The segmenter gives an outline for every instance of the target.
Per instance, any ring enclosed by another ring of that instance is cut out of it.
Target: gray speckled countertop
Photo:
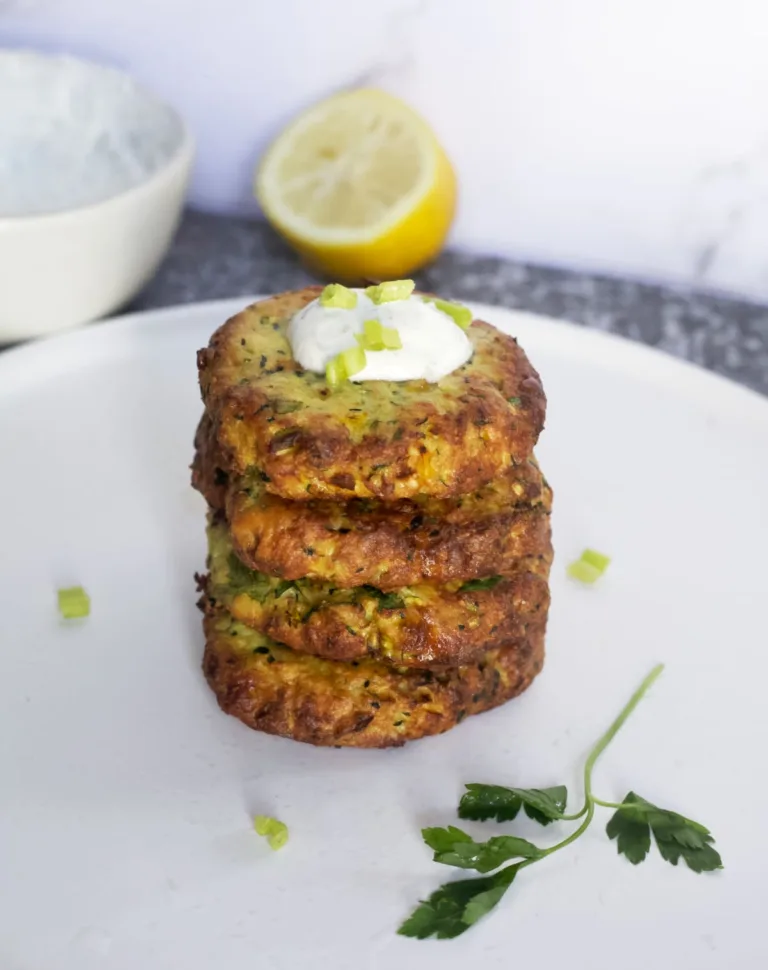
[[[739,300],[689,290],[545,268],[497,258],[446,252],[430,267],[416,277],[419,286],[450,298],[488,303],[540,313],[627,336],[692,361],[768,395],[768,307]],[[296,288],[315,281],[280,239],[263,223],[187,212],[171,252],[154,279],[129,309],[133,310]]]

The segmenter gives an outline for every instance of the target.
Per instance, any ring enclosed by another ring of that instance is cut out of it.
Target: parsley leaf
[[[452,850],[458,842],[472,844],[474,839],[462,830],[454,826],[449,826],[445,828],[441,827],[432,827],[422,829],[422,836],[425,843],[437,853],[444,853]]]
[[[453,825],[446,828],[435,827],[422,829],[422,835],[426,844],[434,850],[434,861],[444,864],[466,869],[474,869],[481,873],[487,873],[497,868],[509,860],[518,858],[537,859],[542,857],[542,851],[527,840],[513,836],[495,836],[485,842],[477,842],[466,833]]]
[[[659,808],[630,791],[607,825],[606,831],[610,839],[617,839],[618,852],[626,856],[635,865],[645,859],[650,848],[650,836],[652,832],[662,858],[674,865],[682,858],[694,872],[712,871],[723,867],[721,857],[713,846],[714,838],[704,826],[677,813]]]
[[[650,828],[647,822],[633,818],[628,812],[620,809],[611,817],[606,827],[606,833],[610,839],[616,839],[618,853],[623,855],[634,865],[641,863],[646,857],[650,849],[651,841]]]
[[[475,784],[466,784],[467,791],[461,799],[458,811],[459,818],[478,820],[486,820],[492,818],[500,822],[514,820],[523,806],[527,816],[543,825],[562,818],[567,800],[567,790],[565,786],[559,786],[543,789],[530,789],[508,788],[502,786]]]
[[[497,905],[513,881],[520,867],[519,863],[501,870],[493,875],[447,883],[431,894],[428,900],[422,902],[397,930],[400,935],[424,939],[434,936],[440,939],[454,938],[460,935]]]
[[[563,786],[556,786],[544,789],[510,789],[521,798],[527,816],[543,825],[547,825],[554,820],[560,819],[563,815],[567,799],[567,788]]]
[[[577,828],[555,844],[542,849],[517,836],[499,836],[480,843],[455,826],[422,829],[423,840],[434,850],[434,860],[441,863],[493,874],[445,884],[419,905],[397,931],[402,935],[424,939],[429,937],[452,938],[460,935],[498,904],[521,869],[566,848],[585,833],[592,823],[597,806],[616,809],[606,828],[609,838],[617,840],[618,852],[637,865],[647,857],[653,836],[662,858],[675,866],[681,858],[695,873],[723,868],[712,834],[702,825],[675,812],[659,808],[631,791],[620,805],[598,799],[592,792],[592,774],[597,761],[661,673],[664,665],[659,664],[650,671],[608,728],[591,749],[584,765],[584,806],[577,814],[566,815],[567,790],[564,785],[536,790],[470,783],[460,802],[458,813],[461,818],[504,821],[514,820],[522,809],[531,818],[545,825],[555,821],[581,821]],[[516,858],[520,860],[500,869],[502,864]]]

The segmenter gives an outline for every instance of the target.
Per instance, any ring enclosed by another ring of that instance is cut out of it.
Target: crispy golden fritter
[[[225,607],[237,620],[298,651],[345,662],[371,656],[399,666],[452,667],[471,662],[493,641],[520,640],[545,624],[549,605],[548,573],[549,559],[543,556],[519,561],[517,572],[508,578],[497,577],[442,585],[422,583],[386,593],[371,585],[347,589],[301,579],[289,583],[248,569],[235,557],[225,523],[212,521],[208,529],[210,575],[206,583],[207,607]]]
[[[403,670],[372,660],[349,663],[334,662],[295,652],[242,625],[223,610],[207,614],[204,620],[206,643],[202,669],[222,709],[257,730],[317,745],[374,748],[403,745],[406,741],[445,732],[467,716],[496,707],[525,690],[543,666],[544,632],[539,630],[529,639],[509,645],[493,645],[476,664],[438,672],[417,669]]]
[[[193,482],[214,509],[226,508],[238,556],[254,570],[291,580],[306,578],[348,587],[372,584],[385,591],[426,581],[441,583],[515,573],[518,559],[530,556],[551,557],[549,516],[552,494],[533,459],[511,467],[504,475],[467,496],[450,499],[421,497],[385,504],[378,500],[353,499],[341,504],[319,499],[299,504],[270,494],[256,473],[231,481],[222,468],[209,422],[204,416],[196,436],[197,450],[193,467]]]
[[[410,502],[404,507],[368,509],[358,501],[352,508],[323,503],[325,507],[296,510],[297,504],[269,496],[263,502],[258,490],[243,489],[229,494],[228,515],[233,541],[240,558],[252,568],[288,579],[307,578],[349,587],[370,583],[384,591],[425,581],[441,583],[514,573],[520,558],[538,555],[551,557],[549,499],[543,488],[544,502],[533,508],[515,505],[494,508],[491,498],[484,510],[474,495],[443,517],[438,517]]]
[[[224,510],[230,485],[230,476],[225,467],[225,461],[217,442],[214,425],[205,412],[201,418],[196,430],[194,440],[195,451],[192,466],[192,486],[202,494],[211,508],[218,511]]]
[[[474,321],[467,333],[475,348],[470,361],[433,385],[425,381],[344,383],[332,391],[322,375],[303,370],[293,358],[285,330],[292,315],[320,294],[320,287],[311,287],[258,302],[228,321],[212,337],[208,348],[198,352],[201,392],[223,452],[226,470],[239,474],[259,469],[270,492],[293,500],[379,498],[389,501],[420,495],[448,497],[467,493],[499,476],[512,462],[528,459],[543,426],[546,401],[539,377],[517,342],[484,322]]]

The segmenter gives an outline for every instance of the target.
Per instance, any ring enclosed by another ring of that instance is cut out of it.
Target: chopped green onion
[[[379,304],[407,299],[413,292],[415,288],[415,283],[411,280],[397,280],[382,283],[374,286],[370,286],[365,289],[366,295],[371,299],[374,304]]]
[[[431,302],[435,305],[437,309],[451,317],[454,321],[462,330],[468,330],[473,318],[472,312],[468,307],[440,299],[427,299],[427,302]]]
[[[567,574],[572,578],[585,583],[592,584],[603,574],[611,561],[609,557],[592,549],[585,549],[582,553],[580,559],[570,564],[567,568]]]
[[[402,341],[396,328],[385,327],[377,320],[368,320],[363,323],[364,329],[364,334],[355,334],[355,338],[359,346],[365,350],[376,351],[402,349]]]
[[[591,549],[586,549],[582,552],[581,561],[593,566],[601,572],[602,574],[611,562],[610,557]]]
[[[88,595],[82,587],[58,589],[58,606],[60,611],[64,618],[69,619],[87,617],[90,612],[90,599]]]
[[[603,574],[600,570],[594,566],[582,560],[577,560],[568,565],[567,570],[567,575],[573,579],[586,584],[593,584]]]
[[[402,341],[398,330],[394,328],[383,327],[382,332],[382,337],[384,349],[389,350],[393,350],[402,349]]]
[[[368,349],[374,351],[379,351],[384,349],[383,336],[383,327],[380,321],[373,319],[364,321],[363,327],[364,329],[364,346]]]
[[[338,356],[328,362],[326,366],[326,382],[331,387],[337,387],[347,378],[340,360]]]
[[[326,381],[330,387],[338,387],[341,383],[360,371],[366,366],[365,352],[362,346],[357,346],[341,352],[326,365]]]
[[[274,818],[267,816],[258,815],[254,817],[254,827],[258,835],[266,837],[270,846],[273,850],[277,850],[284,846],[288,840],[288,829],[286,824]]]
[[[356,346],[343,351],[336,358],[343,370],[346,378],[349,378],[363,369],[366,365],[365,351],[362,347]]]
[[[357,294],[343,285],[334,283],[326,286],[322,292],[320,298],[320,305],[324,307],[351,309],[355,307],[357,303]]]

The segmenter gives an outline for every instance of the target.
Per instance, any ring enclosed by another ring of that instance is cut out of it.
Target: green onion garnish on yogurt
[[[413,280],[395,280],[381,283],[377,285],[367,287],[364,292],[374,304],[378,305],[384,303],[409,299],[415,288],[415,284]]]
[[[427,298],[426,302],[430,302],[434,304],[437,309],[451,317],[457,325],[463,330],[467,330],[471,324],[473,318],[472,311],[467,307],[459,304],[436,298]]]
[[[402,341],[396,328],[384,327],[379,320],[366,320],[363,324],[363,333],[355,335],[357,342],[364,350],[377,351],[402,349]]]
[[[365,368],[366,364],[365,352],[362,346],[355,346],[341,352],[326,365],[326,382],[331,387],[336,387],[340,384]]]
[[[352,290],[338,283],[334,283],[326,286],[322,292],[319,301],[321,306],[331,308],[353,309],[357,304],[357,294]]]

